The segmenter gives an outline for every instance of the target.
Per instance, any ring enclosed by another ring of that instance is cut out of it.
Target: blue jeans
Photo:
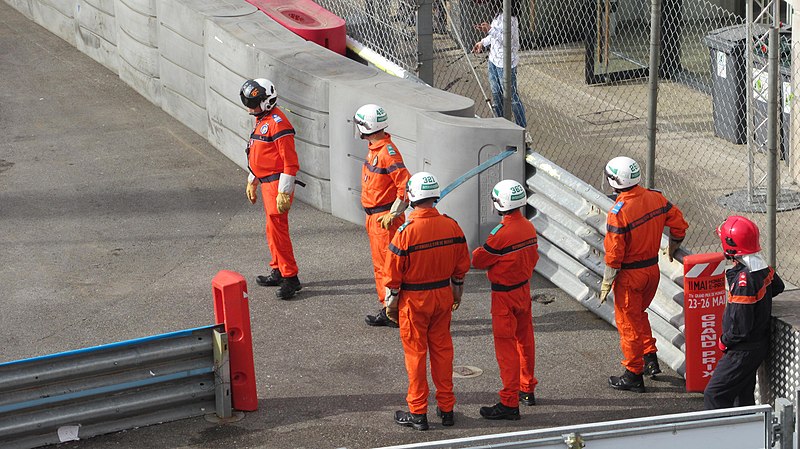
[[[493,98],[493,108],[494,112],[497,117],[504,117],[503,104],[503,69],[496,66],[492,63],[488,61],[488,70],[489,80]],[[511,75],[512,101],[512,110],[515,121],[521,127],[525,128],[527,123],[526,120],[524,107],[519,97],[517,90],[516,71],[516,67],[513,67]]]

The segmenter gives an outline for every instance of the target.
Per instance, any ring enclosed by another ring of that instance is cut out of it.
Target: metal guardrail
[[[774,422],[772,409],[768,404],[745,407],[657,416],[543,429],[488,435],[387,447],[381,449],[486,449],[490,448],[519,449],[539,448],[546,449],[582,448],[587,447],[601,449],[646,447],[650,449],[704,449],[708,447],[722,447],[729,449],[769,448],[777,433],[786,434],[793,424],[790,412],[782,422]],[[791,449],[791,445],[787,444],[779,449]]]
[[[214,336],[223,332],[223,324],[197,328],[0,364],[0,447],[7,449],[35,447],[211,413],[216,411],[215,390],[225,391],[219,385],[227,365],[223,364],[215,369]]]
[[[614,326],[613,305],[610,301],[600,305],[598,297],[604,269],[604,253],[603,242],[606,231],[606,214],[615,203],[604,194],[537,153],[530,151],[525,159],[533,168],[533,174],[527,181],[527,186],[532,192],[527,202],[536,210],[530,220],[535,226],[540,236],[539,245],[540,260],[536,270],[587,308]],[[661,278],[656,296],[648,309],[653,334],[657,341],[659,358],[680,374],[685,376],[685,352],[683,304],[683,286],[682,252],[679,258],[671,263],[663,253],[659,261]],[[669,238],[662,236],[662,248],[666,248]]]

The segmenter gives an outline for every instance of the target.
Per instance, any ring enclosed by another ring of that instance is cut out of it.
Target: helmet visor
[[[252,109],[256,109],[260,107],[261,102],[266,98],[266,93],[263,87],[253,80],[247,80],[240,90],[240,97],[245,107]]]
[[[240,92],[241,99],[244,106],[250,109],[256,109],[260,107],[261,99],[257,97],[256,98],[248,96],[243,92]]]

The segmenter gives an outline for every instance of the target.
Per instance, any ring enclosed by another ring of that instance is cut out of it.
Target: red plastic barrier
[[[686,356],[686,390],[690,392],[703,392],[722,354],[717,345],[722,329],[722,317],[726,302],[725,268],[726,262],[723,253],[706,253],[686,256],[684,260],[684,304]]]
[[[251,4],[291,31],[309,41],[316,43],[337,53],[345,55],[346,51],[346,29],[344,20],[310,0],[246,0]]]
[[[252,343],[251,326],[246,281],[240,274],[232,271],[223,270],[218,272],[212,281],[215,320],[216,324],[224,323],[225,329],[228,335],[228,343],[230,358],[232,405],[234,409],[245,411],[256,411],[258,406]]]

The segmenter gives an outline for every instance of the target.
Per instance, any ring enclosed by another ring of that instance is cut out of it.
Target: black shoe
[[[256,277],[256,283],[261,286],[279,286],[283,278],[279,270],[273,268],[270,273],[265,276],[260,276],[262,275]]]
[[[385,326],[393,328],[399,328],[398,324],[388,318],[385,308],[383,308],[375,315],[367,315],[365,319],[366,324],[373,326]]]
[[[408,427],[412,427],[416,430],[428,430],[429,427],[427,419],[427,415],[423,414],[413,414],[406,411],[401,411],[399,410],[395,412],[395,422],[399,425]]]
[[[536,402],[534,392],[528,392],[520,391],[519,394],[519,402],[524,405],[531,406],[537,405],[536,404]]]
[[[282,279],[279,289],[276,291],[276,295],[279,299],[286,300],[290,299],[295,296],[296,292],[302,289],[302,286],[297,276],[290,277],[286,277]]]
[[[441,418],[443,426],[454,426],[454,412],[452,411],[448,412],[444,412],[440,410],[437,405],[436,412],[437,417]]]
[[[609,376],[609,385],[613,388],[619,390],[627,390],[639,393],[645,392],[645,387],[643,381],[643,374],[636,374],[626,369],[622,376]]]
[[[519,407],[508,407],[501,403],[498,403],[490,407],[480,407],[480,415],[485,418],[491,420],[498,420],[502,419],[513,420],[520,420]]]
[[[656,353],[652,353],[643,355],[644,361],[644,368],[643,375],[653,378],[658,374],[662,372],[660,368],[658,359]]]

